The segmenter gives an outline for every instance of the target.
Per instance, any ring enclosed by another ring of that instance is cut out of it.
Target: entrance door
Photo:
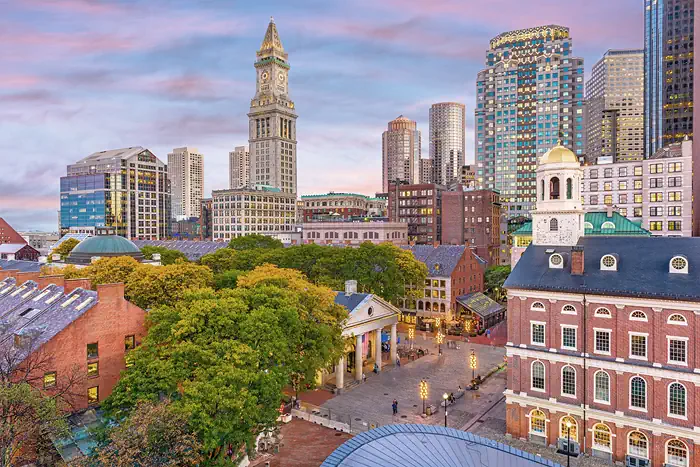
[[[346,368],[348,373],[352,373],[354,372],[355,364],[355,349],[354,351],[355,346],[353,344],[353,349],[347,354],[346,359],[347,363]]]

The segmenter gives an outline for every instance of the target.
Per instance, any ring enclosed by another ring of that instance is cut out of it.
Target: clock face
[[[261,79],[264,81],[267,81],[269,79],[269,75],[268,71],[263,71],[261,75]]]
[[[279,72],[278,79],[282,84],[284,82],[286,78],[284,73]]]

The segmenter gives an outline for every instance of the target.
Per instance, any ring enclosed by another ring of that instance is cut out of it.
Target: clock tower
[[[290,67],[288,63],[288,55],[284,50],[273,18],[271,18],[254,66],[256,70],[256,93],[251,102],[249,117],[250,184],[275,187],[284,192],[297,193],[296,128],[296,115],[294,103],[289,97],[288,74]]]

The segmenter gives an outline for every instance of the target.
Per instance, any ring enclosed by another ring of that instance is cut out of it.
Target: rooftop
[[[437,246],[427,245],[414,245],[412,246],[401,246],[402,249],[411,251],[416,259],[424,263],[428,268],[428,276],[449,277],[452,273],[467,247],[463,245],[441,245]]]
[[[130,256],[140,261],[143,261],[143,255],[138,247],[131,241],[123,237],[116,235],[97,235],[88,238],[80,242],[70,253],[66,261],[67,263],[76,264],[90,264],[92,257],[99,257]]]
[[[457,296],[456,301],[461,304],[466,308],[484,318],[503,311],[504,310],[504,306],[496,302],[481,292],[477,292],[473,293]]]
[[[651,236],[650,232],[644,229],[634,222],[615,211],[614,210],[609,218],[606,211],[600,212],[587,212],[584,216],[584,236]],[[513,236],[532,236],[532,223],[529,221],[524,223],[519,229],[512,233]],[[613,223],[612,227],[608,224],[606,222]],[[606,228],[603,228],[604,224]]]

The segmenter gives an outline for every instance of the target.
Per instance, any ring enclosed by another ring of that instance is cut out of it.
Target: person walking
[[[396,399],[394,399],[392,403],[392,407],[393,415],[397,415],[398,413],[398,403]]]

